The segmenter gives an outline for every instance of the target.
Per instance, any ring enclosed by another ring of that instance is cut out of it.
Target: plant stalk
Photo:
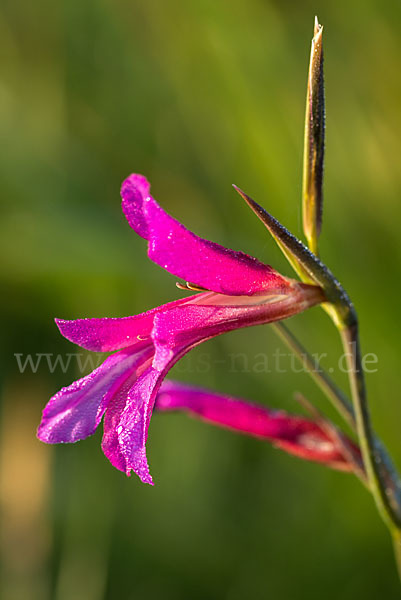
[[[398,531],[401,535],[401,521],[399,512],[395,510],[391,501],[393,489],[398,490],[400,485],[395,472],[391,474],[392,481],[385,477],[383,472],[381,452],[377,445],[374,432],[372,428],[367,401],[365,381],[363,371],[357,321],[354,325],[340,328],[340,332],[347,361],[349,379],[353,403],[359,442],[370,488],[380,514],[392,533]]]

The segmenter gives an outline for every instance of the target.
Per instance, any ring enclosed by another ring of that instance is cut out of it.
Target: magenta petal
[[[242,252],[231,250],[196,236],[164,211],[149,194],[149,189],[142,184],[138,185],[138,175],[132,175],[124,181],[121,189],[123,210],[131,227],[140,235],[149,241],[148,252],[149,258],[174,275],[199,286],[220,293],[231,295],[254,295],[273,289],[284,291],[288,288],[288,281],[278,273],[273,268]]]
[[[153,484],[152,478],[150,474],[146,454],[146,444],[149,425],[157,390],[164,375],[150,366],[138,379],[130,390],[128,394],[126,406],[122,413],[117,431],[120,449],[126,461],[126,471],[128,476],[132,469],[140,478],[142,482],[146,483]]]
[[[88,318],[73,320],[69,320],[55,319],[56,323],[62,335],[70,341],[88,350],[98,352],[108,352],[121,349],[125,347],[142,344],[143,339],[149,338],[152,330],[154,315],[160,312],[168,311],[172,308],[186,303],[194,297],[190,296],[171,302],[138,315],[120,318]]]
[[[142,353],[134,371],[132,371],[118,381],[114,387],[109,391],[110,400],[109,405],[104,418],[104,432],[102,442],[102,450],[113,466],[129,475],[131,470],[123,451],[124,449],[120,442],[119,435],[122,431],[120,421],[125,408],[131,404],[131,391],[137,384],[138,380],[140,380],[143,372],[147,370],[153,353],[151,348]]]
[[[149,470],[146,452],[146,445],[149,425],[157,392],[168,370],[187,352],[192,348],[191,340],[176,345],[168,352],[164,352],[164,357],[159,358],[157,370],[150,365],[150,360],[143,365],[141,374],[136,378],[128,378],[121,389],[114,396],[113,401],[106,412],[104,423],[103,451],[113,465],[130,475],[132,469],[144,483],[154,484]]]
[[[50,399],[43,412],[43,417],[38,429],[38,438],[43,441],[49,443],[74,442],[85,438],[94,433],[109,402],[108,392],[111,386],[127,371],[133,369],[138,361],[138,354],[130,351],[123,351],[107,358],[102,365],[85,377],[62,389]]]
[[[121,195],[123,199],[122,204],[123,211],[129,223],[138,234],[145,239],[149,239],[148,228],[147,221],[143,211],[143,200],[149,195],[150,185],[144,176],[136,174],[133,174],[123,182],[121,189]]]
[[[282,411],[271,411],[264,407],[235,398],[214,393],[203,389],[174,382],[166,381],[161,387],[157,397],[156,406],[158,411],[183,410],[207,422],[253,436],[268,440],[276,446],[289,453],[307,460],[324,463],[328,466],[342,470],[348,470],[352,468],[332,439],[314,422],[299,416],[290,415]]]
[[[168,215],[151,197],[145,201],[144,208],[148,223],[149,233],[149,258],[174,275],[218,293],[230,295],[251,295],[263,292],[270,289],[285,290],[287,286],[286,280],[269,266],[262,263],[256,259],[241,252],[227,249],[213,242],[205,240],[192,233],[177,221]]]
[[[108,408],[104,420],[104,433],[102,443],[102,448],[105,455],[115,467],[129,475],[132,469],[144,483],[153,484],[148,465],[146,453],[146,444],[150,420],[157,390],[165,374],[155,370],[146,363],[146,369],[137,377],[128,377],[118,389],[114,390],[113,399]]]
[[[106,411],[103,422],[103,429],[102,448],[103,452],[106,457],[114,467],[123,472],[126,473],[127,467],[125,458],[121,451],[117,431],[118,425],[121,415],[121,413],[126,404],[126,396],[128,390],[123,389],[119,395],[114,400],[108,411]]]

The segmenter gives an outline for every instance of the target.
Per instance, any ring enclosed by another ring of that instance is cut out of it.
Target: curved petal
[[[146,445],[148,434],[148,430],[157,393],[167,373],[177,361],[195,345],[190,338],[180,344],[176,343],[171,352],[166,352],[163,358],[159,357],[157,369],[148,361],[143,366],[142,372],[136,377],[128,377],[118,391],[113,393],[113,400],[107,409],[104,421],[104,435],[102,445],[103,451],[112,464],[129,475],[133,471],[139,476],[142,482],[153,484],[149,469],[146,453]]]
[[[143,355],[143,359],[138,369],[119,380],[109,392],[110,399],[108,408],[106,412],[103,425],[104,431],[102,442],[102,450],[113,466],[129,475],[131,470],[126,459],[124,445],[120,443],[120,435],[123,434],[123,428],[119,423],[126,408],[130,407],[133,412],[137,411],[139,407],[138,404],[143,404],[145,399],[138,396],[132,399],[132,390],[138,389],[142,380],[149,370],[153,351],[151,350]],[[131,443],[135,444],[136,436],[136,432],[132,431],[132,438]],[[149,478],[146,482],[151,484],[151,478],[149,474]]]
[[[140,345],[144,339],[149,338],[152,330],[154,315],[160,312],[167,311],[174,307],[182,305],[192,300],[193,296],[189,296],[160,306],[138,315],[120,318],[88,318],[73,320],[54,319],[62,335],[70,341],[88,350],[98,352],[107,352],[121,349],[125,347]]]
[[[227,249],[220,245],[198,237],[165,212],[149,194],[149,183],[144,184],[140,176],[133,174],[123,182],[121,190],[123,211],[131,227],[142,237],[148,240],[148,254],[149,258],[174,275],[192,283],[218,293],[230,295],[250,295],[259,294],[272,289],[284,293],[288,287],[287,279],[282,276],[271,267],[242,252]]]
[[[54,396],[50,400],[44,409],[42,419],[38,429],[38,437],[41,441],[49,443],[75,442],[84,439],[94,433],[110,401],[109,390],[125,373],[136,369],[143,359],[143,354],[149,351],[149,344],[142,343],[141,349],[137,351],[122,351],[107,358],[104,363],[87,376],[62,389]]]
[[[113,404],[107,411],[104,422],[104,435],[102,445],[102,449],[113,465],[123,471],[129,476],[132,470],[139,476],[142,482],[152,484],[154,483],[150,474],[146,454],[146,444],[150,419],[157,390],[164,375],[160,372],[148,366],[141,376],[136,379],[128,390],[128,384]]]
[[[159,391],[156,402],[156,410],[163,411],[182,410],[209,423],[270,441],[273,445],[289,453],[310,461],[323,463],[332,468],[343,470],[351,470],[352,466],[335,443],[333,439],[314,422],[299,416],[291,415],[283,411],[272,411],[264,407],[240,399],[211,392],[207,390],[170,381],[165,381]]]

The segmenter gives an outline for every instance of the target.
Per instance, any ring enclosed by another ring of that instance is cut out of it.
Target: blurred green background
[[[1,597],[7,600],[199,599],[398,598],[399,590],[388,536],[366,491],[351,477],[291,458],[262,443],[173,414],[154,415],[147,449],[156,486],[147,486],[114,470],[100,452],[101,433],[73,446],[48,447],[34,439],[43,406],[53,393],[80,376],[75,358],[64,372],[59,364],[52,374],[44,358],[35,370],[19,371],[15,355],[61,354],[63,360],[78,350],[59,335],[52,318],[131,315],[180,296],[172,277],[147,260],[145,244],[128,226],[120,210],[119,184],[131,171],[147,174],[155,196],[167,210],[200,235],[254,255],[290,275],[290,269],[260,224],[229,185],[236,182],[299,236],[304,104],[308,59],[315,12],[324,26],[327,121],[325,200],[322,255],[347,288],[359,311],[364,351],[378,354],[377,372],[367,375],[374,424],[401,466],[399,337],[401,178],[401,76],[401,3],[385,0],[320,2],[281,0],[58,0],[25,1],[3,0],[0,5],[0,69],[1,187],[0,262],[2,275],[1,438]],[[175,367],[175,377],[293,411],[300,411],[292,395],[297,389],[332,416],[326,401],[305,374],[274,373],[274,352],[285,350],[268,326],[232,333],[204,344]],[[340,348],[337,334],[320,308],[292,319],[290,324],[311,351],[328,353],[323,363],[341,383],[345,383],[336,366]],[[270,373],[257,373],[253,367],[257,353],[266,353],[272,367]],[[246,354],[240,365],[232,363],[237,353]]]

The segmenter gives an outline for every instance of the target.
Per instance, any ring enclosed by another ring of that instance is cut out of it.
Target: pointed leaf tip
[[[235,190],[245,201],[248,205],[263,222],[263,220],[262,216],[265,212],[268,217],[273,218],[267,212],[240,188],[234,184],[232,184],[232,186]]]
[[[290,237],[294,237],[294,243],[297,242],[303,246],[303,244],[294,236],[261,206],[257,203],[241,189],[234,185],[234,188],[240,195],[251,209],[266,227],[275,240],[281,250],[295,271],[304,282],[309,283],[316,283],[316,281],[304,267],[301,261],[299,260],[291,249]],[[308,251],[304,246],[304,250]]]
[[[266,227],[277,243],[291,265],[304,282],[316,284],[322,287],[328,302],[334,304],[341,313],[344,313],[344,318],[352,318],[353,314],[353,306],[347,294],[341,285],[331,272],[315,254],[274,217],[237,186],[233,186]]]

